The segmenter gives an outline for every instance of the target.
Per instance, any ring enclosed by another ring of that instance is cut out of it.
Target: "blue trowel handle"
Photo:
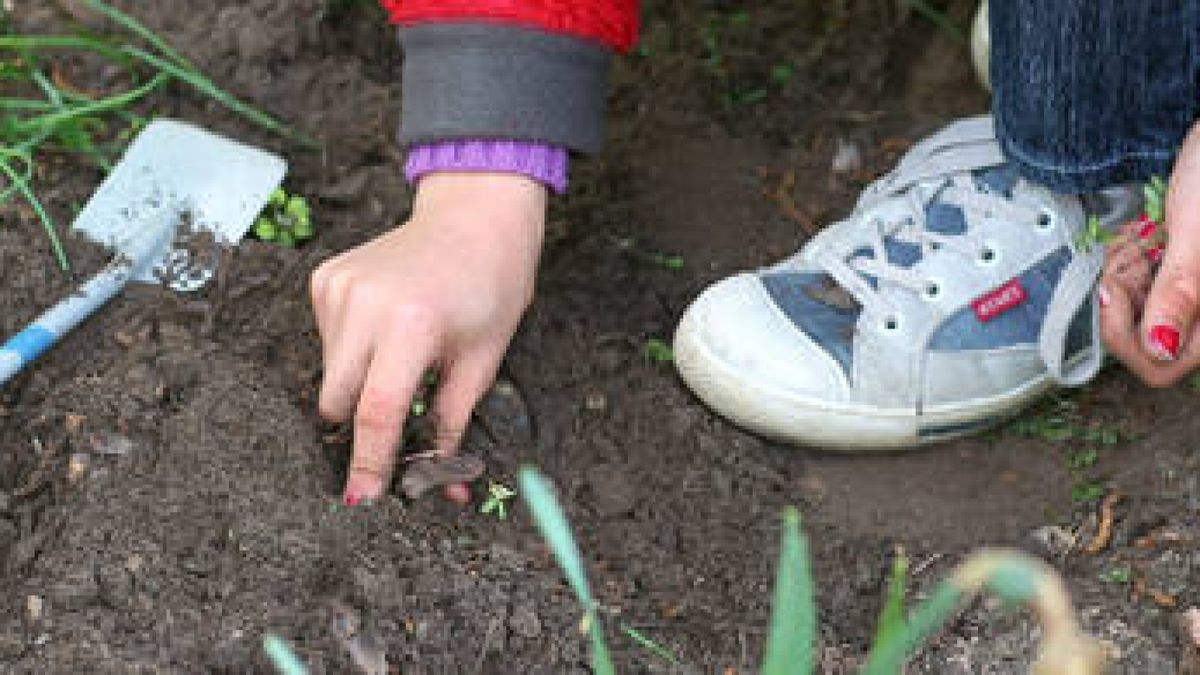
[[[121,259],[107,267],[84,284],[74,293],[47,311],[0,347],[0,386],[52,346],[62,337],[102,306],[123,289],[132,275],[134,265],[127,259]]]
[[[112,262],[68,297],[50,309],[0,347],[0,384],[1,386],[120,292],[139,271],[158,261],[175,235],[180,214],[169,210],[165,210],[130,226],[137,233],[117,247],[120,252]]]

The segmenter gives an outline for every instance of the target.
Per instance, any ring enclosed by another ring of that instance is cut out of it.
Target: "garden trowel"
[[[114,258],[103,270],[0,347],[0,385],[8,380],[123,289],[130,280],[165,284],[180,292],[199,289],[214,274],[215,256],[197,255],[196,241],[207,241],[208,247],[233,245],[245,235],[286,173],[286,162],[276,155],[226,139],[186,123],[157,119],[143,129],[74,221],[71,229],[114,251]]]

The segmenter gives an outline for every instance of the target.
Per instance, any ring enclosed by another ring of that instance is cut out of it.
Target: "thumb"
[[[1149,354],[1161,361],[1175,361],[1184,347],[1182,339],[1191,334],[1197,313],[1197,303],[1200,293],[1200,262],[1189,254],[1176,254],[1187,247],[1183,242],[1172,241],[1168,248],[1163,264],[1153,283],[1147,300],[1142,329],[1144,345]]]

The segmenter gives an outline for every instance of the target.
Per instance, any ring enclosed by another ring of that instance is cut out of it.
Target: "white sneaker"
[[[1086,222],[1080,199],[1056,194],[1020,179],[1000,153],[990,116],[958,121],[910,149],[895,170],[866,189],[851,215],[815,236],[797,254],[772,267],[727,278],[708,288],[685,312],[675,337],[676,364],[685,382],[713,409],[752,431],[790,442],[841,449],[878,449],[910,446],[970,433],[1006,418],[1056,385],[1080,385],[1097,373],[1103,357],[1093,292],[1103,262],[1102,246],[1079,250],[1074,240]],[[1108,225],[1133,215],[1138,206],[1132,192],[1113,192],[1104,219]]]

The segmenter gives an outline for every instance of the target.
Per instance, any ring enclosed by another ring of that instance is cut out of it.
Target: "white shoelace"
[[[865,242],[842,255],[822,256],[828,273],[865,307],[879,309],[880,295],[864,274],[919,294],[936,294],[939,290],[934,282],[909,268],[888,261],[885,244],[887,240],[918,246],[922,257],[945,251],[971,258],[988,256],[986,244],[972,230],[970,224],[981,218],[998,218],[1014,224],[1028,223],[1034,228],[1046,214],[1043,209],[1004,198],[978,189],[971,171],[1001,164],[1005,161],[995,140],[990,116],[961,121],[913,148],[895,170],[866,189],[855,211],[861,219],[883,206],[901,202],[892,212],[898,215],[885,221],[874,217]],[[1075,386],[1090,380],[1102,366],[1103,352],[1099,337],[1099,309],[1094,301],[1091,308],[1091,349],[1085,349],[1081,358],[1067,362],[1066,348],[1071,323],[1092,294],[1104,263],[1102,246],[1088,251],[1074,250],[1071,260],[1064,269],[1049,303],[1038,341],[1039,354],[1051,377],[1062,385]],[[969,226],[963,234],[946,234],[927,229],[926,208],[934,198],[961,208]],[[871,256],[861,255],[863,248],[873,251]]]

